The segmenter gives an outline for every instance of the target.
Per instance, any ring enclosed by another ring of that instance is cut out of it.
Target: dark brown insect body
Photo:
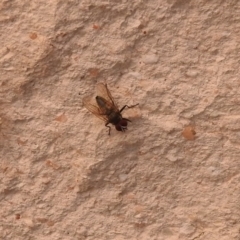
[[[97,91],[97,95],[94,100],[92,97],[86,97],[83,99],[83,103],[86,108],[95,115],[100,118],[106,122],[105,126],[109,128],[109,134],[110,136],[111,127],[107,125],[109,124],[113,124],[115,126],[116,130],[124,132],[127,128],[128,122],[132,122],[129,119],[125,118],[123,118],[121,113],[126,107],[129,108],[135,107],[138,104],[131,106],[126,105],[119,110],[113,99],[112,95],[108,89],[106,84],[100,83],[96,86]]]

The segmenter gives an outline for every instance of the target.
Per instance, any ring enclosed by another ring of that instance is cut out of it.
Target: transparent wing
[[[97,97],[98,96],[100,96],[106,100],[106,103],[109,109],[111,109],[109,108],[116,110],[114,111],[119,111],[118,107],[113,98],[107,86],[107,84],[99,83],[96,86]]]
[[[90,96],[85,96],[87,97],[84,97],[82,101],[83,101],[83,103],[84,107],[85,107],[92,113],[96,116],[104,121],[108,121],[108,120],[107,116],[103,114],[101,110],[98,106],[96,100]]]

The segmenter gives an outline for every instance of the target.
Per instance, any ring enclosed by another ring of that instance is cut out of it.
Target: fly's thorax
[[[119,112],[111,111],[109,115],[108,114],[109,123],[112,123],[114,125],[120,124],[118,123],[122,120],[122,116]]]

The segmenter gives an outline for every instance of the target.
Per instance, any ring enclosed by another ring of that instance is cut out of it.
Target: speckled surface
[[[0,87],[0,115],[1,119],[0,146],[0,239],[8,240],[57,239],[70,240],[175,240],[179,239],[218,240],[240,240],[239,180],[240,156],[240,99],[239,92],[240,1],[169,0],[165,1],[53,1],[25,1],[15,0],[0,2],[0,66],[1,70]],[[119,106],[139,103],[139,107],[124,111],[123,115],[132,120],[126,133],[114,131],[109,137],[103,122],[87,111],[82,104],[83,96],[93,93],[97,82],[106,82]]]

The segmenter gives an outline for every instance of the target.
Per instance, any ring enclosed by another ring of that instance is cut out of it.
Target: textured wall
[[[1,120],[0,143],[0,239],[9,240],[55,239],[72,240],[175,240],[179,239],[218,240],[240,240],[240,173],[240,98],[239,94],[240,58],[240,0],[213,1],[201,0],[196,1],[184,0],[121,1],[59,0],[45,1],[3,0],[0,4],[0,66],[1,70],[0,87],[0,114]],[[114,131],[109,137],[103,122],[83,108],[82,99],[85,95],[92,94],[97,82],[106,82],[119,105],[139,103],[138,107],[124,111],[123,116],[132,120],[126,133]]]

